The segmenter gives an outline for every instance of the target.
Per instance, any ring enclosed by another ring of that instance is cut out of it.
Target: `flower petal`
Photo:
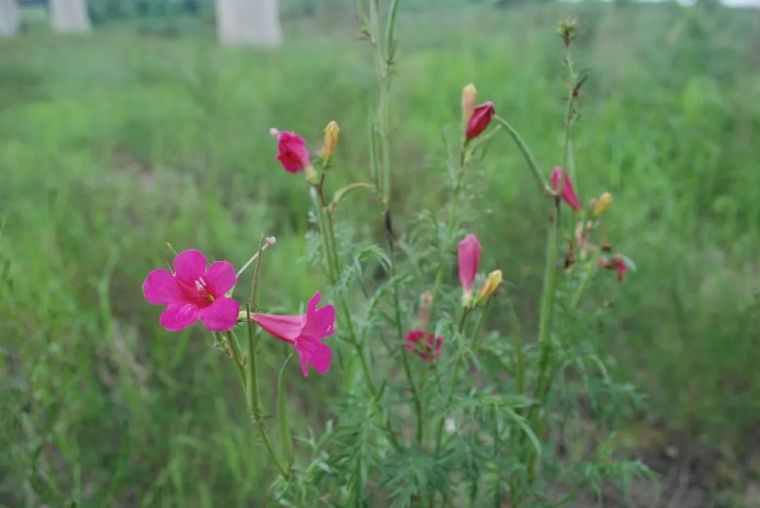
[[[281,315],[271,314],[255,313],[251,315],[251,319],[274,337],[289,343],[293,344],[300,335],[305,325],[305,316],[301,315],[296,316],[290,315]]]
[[[324,374],[330,370],[332,353],[331,349],[326,345],[317,340],[307,340],[309,339],[296,342],[295,346],[298,353],[302,372],[305,378],[309,376],[308,366],[311,365],[319,374]]]
[[[204,278],[210,293],[214,296],[218,298],[222,297],[228,291],[233,288],[237,281],[237,277],[233,265],[227,261],[214,261],[206,271]]]
[[[317,290],[309,301],[306,316],[306,322],[300,334],[300,336],[318,340],[333,335],[335,329],[334,325],[336,315],[334,305],[327,305],[321,308],[317,308],[321,295]]]
[[[160,324],[166,329],[170,331],[179,331],[194,323],[198,317],[198,308],[194,305],[190,303],[174,303],[169,305],[165,311],[160,315]]]
[[[558,166],[553,169],[550,177],[553,189],[559,193],[561,199],[567,203],[573,210],[578,211],[582,208],[568,173]]]
[[[168,270],[161,269],[157,269],[150,272],[143,283],[143,293],[147,301],[152,304],[159,305],[167,305],[176,302],[179,298],[181,293],[174,277]]]
[[[239,311],[239,305],[237,301],[228,297],[223,296],[216,299],[211,305],[200,310],[198,316],[201,320],[207,329],[213,332],[227,330],[233,328],[237,322]]]
[[[176,278],[183,282],[194,284],[197,279],[204,275],[207,263],[205,255],[197,249],[190,249],[182,252],[177,255],[174,260],[174,267]]]

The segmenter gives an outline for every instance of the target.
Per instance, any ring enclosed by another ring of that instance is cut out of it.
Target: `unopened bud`
[[[427,324],[429,320],[429,316],[433,301],[433,294],[429,289],[421,294],[420,299],[419,315],[418,319],[420,326],[424,328]]]
[[[322,150],[322,156],[326,164],[330,160],[338,143],[340,130],[339,125],[334,121],[330,121],[324,129],[324,138]]]
[[[579,23],[577,19],[573,18],[568,18],[560,21],[558,29],[558,32],[563,41],[565,47],[569,47],[571,44],[577,37],[580,31]]]
[[[477,91],[475,86],[473,83],[469,83],[464,87],[462,91],[461,102],[462,114],[465,121],[469,120],[473,113],[475,109],[476,105]]]
[[[479,292],[477,301],[479,303],[486,300],[494,295],[503,282],[503,275],[501,270],[493,270],[487,277]]]
[[[604,192],[595,201],[593,205],[592,211],[592,215],[594,218],[598,218],[607,211],[610,207],[613,201],[612,195],[608,192]]]

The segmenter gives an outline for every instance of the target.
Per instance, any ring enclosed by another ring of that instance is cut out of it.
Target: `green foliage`
[[[216,49],[210,28],[179,39],[136,38],[133,31],[115,27],[84,38],[58,38],[40,29],[0,44],[0,307],[0,501],[10,505],[241,505],[265,498],[272,470],[238,403],[234,371],[198,331],[173,336],[158,328],[155,309],[143,304],[138,287],[147,271],[171,256],[160,247],[169,240],[178,248],[195,246],[240,265],[256,247],[261,233],[279,236],[268,262],[262,299],[290,310],[325,281],[317,269],[320,254],[307,239],[309,202],[303,186],[276,168],[268,127],[292,128],[317,141],[326,120],[337,119],[343,128],[334,180],[363,179],[367,173],[367,94],[374,86],[367,48],[358,43],[350,15],[330,14],[286,25],[287,45],[277,53]],[[626,479],[643,472],[637,463],[610,461],[607,443],[589,457],[581,444],[624,422],[642,396],[616,380],[633,380],[649,398],[645,417],[718,443],[750,436],[760,410],[755,339],[760,317],[757,262],[760,217],[755,134],[760,126],[760,93],[756,55],[758,15],[718,9],[709,13],[670,6],[557,6],[405,12],[403,1],[397,34],[401,42],[391,117],[394,134],[394,221],[413,280],[386,279],[381,252],[355,239],[382,236],[382,223],[356,193],[346,197],[338,235],[355,245],[344,252],[345,282],[357,295],[359,277],[380,289],[358,318],[365,332],[395,324],[387,306],[393,285],[401,285],[410,323],[415,300],[441,266],[447,283],[453,282],[454,241],[459,237],[434,213],[451,165],[441,136],[456,144],[455,131],[438,127],[457,119],[458,91],[471,80],[528,139],[545,168],[559,161],[562,108],[557,43],[551,29],[559,12],[578,11],[584,20],[579,59],[594,66],[583,96],[583,119],[574,144],[582,199],[603,188],[615,194],[610,240],[635,259],[639,268],[623,285],[601,278],[583,309],[596,319],[578,324],[563,317],[568,337],[558,341],[562,366],[555,424],[592,419],[600,429],[566,428],[571,456],[584,458],[576,470],[554,471],[561,483],[597,489],[604,478]],[[492,499],[509,488],[509,478],[529,474],[521,464],[481,460],[475,438],[451,441],[443,461],[434,462],[408,451],[375,458],[362,438],[384,439],[365,397],[343,400],[348,417],[332,423],[322,402],[353,381],[296,375],[287,379],[301,473],[287,489],[278,482],[270,492],[294,506],[314,504],[318,485],[336,485],[329,502],[340,505],[386,490],[400,507],[432,488],[450,488],[452,499]],[[507,294],[524,323],[525,355],[535,360],[535,328],[545,216],[518,151],[504,142],[492,145],[466,192],[477,196],[477,232],[489,241],[482,265],[502,268],[509,284]],[[518,418],[528,401],[485,392],[455,398],[456,410],[496,430],[488,445],[526,433]],[[488,335],[478,356],[486,370],[514,368],[509,314],[492,313]],[[454,318],[447,311],[438,332],[453,337],[443,360],[470,353],[451,330]],[[282,349],[269,344],[261,356],[274,387]],[[382,483],[358,489],[379,464],[389,470]],[[441,481],[453,469],[468,471],[457,486]],[[541,467],[566,460],[544,447]],[[440,300],[456,309],[459,292],[449,291]],[[344,445],[338,461],[327,442]],[[443,394],[426,393],[440,407]]]

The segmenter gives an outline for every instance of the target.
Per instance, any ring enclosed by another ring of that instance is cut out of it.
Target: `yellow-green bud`
[[[461,102],[462,114],[465,121],[469,120],[473,113],[475,109],[476,105],[477,91],[475,86],[473,83],[469,83],[464,87],[462,91]]]
[[[322,150],[322,156],[326,164],[330,160],[338,143],[340,130],[339,125],[334,121],[330,121],[324,129],[324,138]]]
[[[479,292],[477,302],[479,303],[493,296],[503,282],[503,275],[501,270],[493,270],[487,277]]]
[[[595,201],[593,205],[592,211],[592,215],[594,218],[598,218],[607,211],[610,207],[613,201],[612,195],[608,192],[604,192]]]

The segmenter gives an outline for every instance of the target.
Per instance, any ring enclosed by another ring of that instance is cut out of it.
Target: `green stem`
[[[486,305],[482,312],[474,333],[473,334],[473,340],[478,340],[480,336],[481,332],[490,313],[491,307],[492,307],[493,297],[488,297]]]
[[[334,287],[340,278],[340,267],[332,219],[330,215],[326,213],[326,205],[321,185],[314,189],[317,199],[317,204],[321,237],[324,251],[328,260],[326,264],[329,277]],[[373,380],[365,354],[362,342],[358,340],[354,329],[353,322],[343,291],[337,291],[337,295],[339,309],[347,328],[349,341],[355,349],[360,361],[362,374],[373,401],[373,405],[377,407],[379,393]],[[392,444],[396,449],[400,449],[400,445],[390,425],[390,416],[386,415],[383,425]]]
[[[224,339],[226,343],[229,352],[236,366],[239,375],[241,379],[241,382],[245,382],[245,377],[246,375],[239,344],[234,339],[229,331],[228,331]]]
[[[525,391],[525,373],[521,332],[520,325],[516,313],[512,304],[510,303],[509,307],[514,343],[513,347],[515,356],[515,374],[518,394],[523,395]]]
[[[437,456],[441,447],[441,443],[445,421],[445,412],[451,404],[459,379],[463,358],[461,354],[458,354],[455,365],[454,371],[445,404],[443,409],[444,413],[442,415],[437,430],[435,452]],[[463,341],[464,337],[463,332],[466,321],[471,309],[466,306],[463,310],[459,323],[458,330],[459,339]]]
[[[246,382],[244,386],[246,393],[250,413],[255,425],[257,428],[267,451],[276,467],[282,476],[287,479],[289,476],[288,472],[282,465],[274,451],[270,438],[263,420],[258,391],[258,383],[256,365],[256,354],[255,333],[250,318],[250,307],[247,308],[248,317],[247,321],[248,333],[247,350],[248,348],[248,360]],[[233,336],[235,332],[231,332]]]
[[[501,124],[511,136],[521,151],[528,165],[535,177],[540,187],[546,192],[553,195],[553,192],[545,180],[539,165],[527,144],[513,126],[504,119],[497,115],[493,117],[497,123]]]
[[[535,394],[538,400],[542,401],[546,390],[547,376],[552,347],[551,336],[556,293],[556,285],[558,269],[559,249],[559,227],[560,223],[559,216],[559,198],[555,198],[551,215],[551,223],[547,235],[547,241],[546,260],[540,306],[538,339],[540,351],[538,374],[538,381]]]
[[[575,311],[578,307],[582,298],[589,286],[593,275],[596,262],[596,258],[595,257],[588,261],[587,261],[579,284],[572,298],[570,306],[570,310]]]

